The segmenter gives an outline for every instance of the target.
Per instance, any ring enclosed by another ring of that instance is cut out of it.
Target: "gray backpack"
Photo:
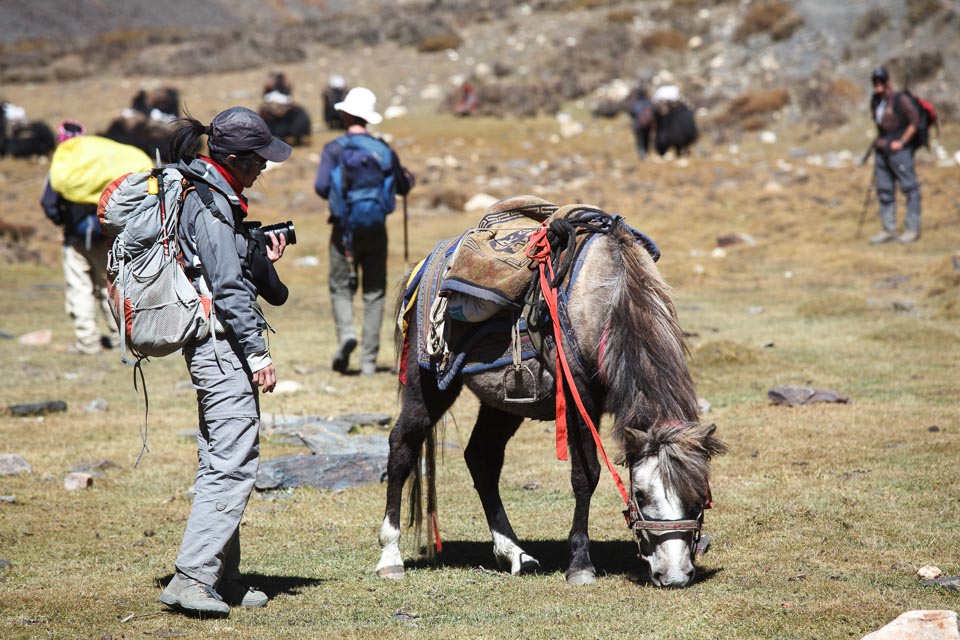
[[[127,355],[128,350],[139,361],[147,357],[165,356],[209,335],[211,324],[211,298],[200,295],[185,273],[177,232],[183,200],[191,184],[175,167],[167,166],[144,172],[130,173],[115,180],[103,191],[98,207],[98,217],[104,233],[115,238],[107,258],[109,303],[121,333],[121,356],[124,363],[132,364]],[[208,207],[221,217],[207,188],[198,190]]]

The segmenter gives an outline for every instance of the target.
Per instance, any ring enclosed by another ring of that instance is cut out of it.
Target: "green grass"
[[[87,358],[63,353],[72,333],[63,311],[55,232],[50,232],[35,205],[42,167],[0,160],[11,215],[44,231],[35,245],[47,263],[5,265],[0,291],[5,304],[0,330],[19,335],[42,327],[54,330],[53,344],[37,348],[0,340],[5,375],[0,404],[64,398],[70,411],[36,420],[0,417],[0,453],[22,453],[33,466],[32,475],[0,478],[0,495],[16,495],[16,504],[0,503],[0,557],[14,562],[0,573],[0,627],[3,637],[152,637],[179,634],[192,638],[409,637],[452,638],[818,638],[861,637],[909,609],[956,609],[956,594],[920,586],[913,573],[927,563],[960,574],[956,549],[960,435],[956,362],[960,329],[941,313],[942,297],[925,295],[934,282],[950,282],[944,257],[955,251],[954,170],[922,166],[926,236],[917,246],[870,247],[853,236],[868,170],[832,171],[810,166],[808,181],[789,184],[773,198],[763,189],[771,176],[767,160],[789,146],[748,151],[739,167],[697,155],[685,169],[673,163],[636,163],[625,123],[599,123],[577,138],[551,144],[555,122],[446,118],[423,112],[384,127],[398,134],[398,151],[420,176],[427,175],[426,158],[451,153],[466,166],[419,187],[421,194],[442,186],[477,192],[471,177],[516,158],[552,163],[579,153],[590,180],[568,193],[562,179],[538,179],[519,171],[512,194],[533,191],[562,202],[583,198],[620,212],[657,241],[664,253],[659,266],[674,287],[681,323],[690,333],[693,375],[731,452],[714,462],[714,507],[705,520],[714,545],[701,564],[702,580],[682,591],[661,591],[637,583],[635,548],[623,526],[618,495],[604,476],[594,501],[590,528],[600,580],[593,587],[571,588],[562,580],[572,508],[568,464],[553,459],[552,424],[527,423],[509,447],[501,486],[515,529],[544,565],[544,574],[514,578],[495,570],[487,529],[462,457],[477,405],[468,395],[455,406],[442,438],[450,443],[440,468],[440,525],[446,553],[436,569],[423,562],[408,532],[402,546],[413,567],[403,582],[380,581],[374,574],[385,490],[379,484],[337,493],[306,489],[253,495],[243,523],[244,569],[275,596],[263,611],[235,610],[227,620],[201,621],[170,613],[157,601],[160,581],[170,576],[187,515],[196,452],[193,441],[177,434],[196,425],[195,403],[181,358],[171,356],[146,365],[150,402],[150,454],[133,470],[140,443],[131,373],[114,353]],[[302,392],[263,397],[263,412],[328,415],[357,410],[398,413],[394,377],[342,377],[329,370],[333,333],[325,275],[328,233],[322,208],[309,190],[314,164],[299,150],[287,165],[266,177],[252,211],[266,221],[294,218],[300,240],[279,267],[292,292],[287,306],[267,312],[279,333],[271,339],[280,377],[303,383]],[[475,222],[476,216],[428,211],[416,190],[410,200],[411,259]],[[765,392],[783,383],[827,387],[850,395],[851,403],[788,408],[770,405]],[[104,459],[117,463],[86,492],[64,492],[63,475],[76,463]],[[758,246],[729,248],[726,258],[710,257],[718,234],[749,232]],[[403,271],[400,215],[389,221],[391,278]],[[266,439],[264,459],[306,451]],[[107,413],[84,414],[80,408],[98,396],[109,400]],[[391,364],[390,327],[385,325],[381,366]],[[293,259],[316,254],[320,268],[296,267]],[[907,278],[896,288],[881,286],[891,275]],[[908,313],[893,309],[899,299],[915,303]],[[718,178],[737,181],[734,189],[718,186]]]

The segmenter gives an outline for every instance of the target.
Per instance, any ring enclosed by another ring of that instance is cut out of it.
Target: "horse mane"
[[[614,243],[613,259],[613,275],[609,282],[607,294],[611,302],[605,326],[600,371],[607,389],[605,401],[606,410],[615,415],[614,435],[626,444],[633,440],[625,436],[628,431],[649,431],[653,426],[666,421],[697,423],[698,407],[694,383],[686,363],[687,351],[670,294],[670,288],[663,280],[652,259],[620,218],[608,233],[608,242]]]

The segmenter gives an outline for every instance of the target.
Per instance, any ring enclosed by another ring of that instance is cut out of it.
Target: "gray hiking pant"
[[[905,230],[920,232],[921,222],[921,197],[914,165],[913,152],[907,148],[893,153],[876,152],[875,157],[875,169],[876,187],[880,208],[880,215],[883,229],[890,233],[897,233],[895,194],[895,183],[899,183],[900,188],[906,198],[906,207]]]
[[[215,356],[212,338],[185,348],[184,354],[197,395],[199,413],[198,460],[193,502],[176,565],[178,571],[202,583],[215,587],[223,577],[239,577],[240,548],[239,529],[241,519],[253,488],[259,463],[259,416],[258,389],[254,386],[239,344],[234,340],[217,338],[217,345],[222,369]]]
[[[109,246],[103,241],[93,242],[90,248],[86,247],[85,238],[68,237],[63,246],[63,268],[65,279],[65,296],[66,310],[73,322],[76,341],[75,345],[78,351],[90,354],[99,352],[102,348],[100,332],[97,319],[98,312],[104,317],[108,331],[107,335],[111,346],[119,346],[120,342],[117,326],[109,307],[108,300],[106,273],[106,256]]]
[[[387,233],[385,227],[362,233],[355,233],[353,237],[353,262],[358,272],[358,284],[362,288],[363,314],[361,364],[375,365],[379,351],[380,333],[384,313],[386,278],[387,248]],[[351,273],[353,269],[346,255],[339,228],[334,225],[330,247],[329,286],[337,336],[338,346],[348,339],[358,337],[353,323],[353,296],[357,290],[351,286]]]

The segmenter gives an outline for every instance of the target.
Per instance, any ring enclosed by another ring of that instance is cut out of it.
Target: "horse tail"
[[[620,435],[625,428],[645,430],[664,420],[696,421],[698,412],[695,386],[686,363],[687,351],[668,286],[662,278],[651,257],[636,241],[629,229],[619,222],[609,234],[618,247],[619,267],[612,283],[611,304],[601,343],[601,360],[599,367],[607,388],[606,408],[616,415],[615,432]]]
[[[414,530],[413,538],[418,547],[423,538],[424,518],[424,507],[426,507],[427,522],[426,553],[428,560],[435,562],[441,547],[437,522],[436,456],[436,424],[428,432],[421,451],[414,465],[409,491],[410,523]],[[424,492],[424,480],[426,485],[426,492]]]

